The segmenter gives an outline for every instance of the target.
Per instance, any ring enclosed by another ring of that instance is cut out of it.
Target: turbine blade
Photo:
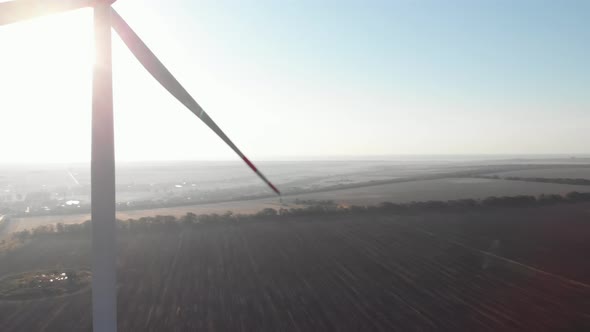
[[[117,12],[112,8],[112,19],[111,23],[114,29],[133,54],[142,65],[162,86],[198,117],[226,143],[275,193],[280,196],[280,192],[257,168],[237,147],[217,125],[194,99],[175,78]]]
[[[0,3],[0,26],[18,22],[19,21],[30,19],[37,17],[81,8],[93,6],[97,0],[13,0],[15,1],[4,2]]]

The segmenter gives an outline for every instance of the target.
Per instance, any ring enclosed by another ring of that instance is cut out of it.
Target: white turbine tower
[[[117,326],[116,309],[116,269],[115,176],[111,45],[111,27],[113,27],[130,50],[148,72],[166,89],[209,127],[280,197],[280,192],[249,160],[225,134],[164,66],[120,16],[110,6],[117,0],[16,0],[0,3],[0,26],[44,15],[87,7],[94,7],[94,27],[96,59],[93,74],[91,172],[91,189],[92,251],[92,296],[93,330],[97,332],[107,332],[116,331]]]

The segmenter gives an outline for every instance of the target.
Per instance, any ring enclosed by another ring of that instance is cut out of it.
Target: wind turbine
[[[0,3],[0,26],[40,16],[87,7],[93,7],[94,13],[95,61],[93,75],[92,111],[91,176],[92,264],[93,277],[92,285],[93,330],[97,332],[116,331],[117,327],[116,312],[116,269],[115,176],[112,80],[111,27],[115,30],[132,53],[148,72],[167,90],[208,126],[212,130],[280,197],[280,192],[254,165],[237,147],[165,67],[116,11],[110,6],[117,0],[15,0]]]

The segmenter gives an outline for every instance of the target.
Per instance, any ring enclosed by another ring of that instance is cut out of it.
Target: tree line
[[[424,212],[457,212],[496,208],[518,208],[544,206],[567,203],[590,202],[590,193],[571,192],[564,195],[552,194],[544,194],[537,196],[522,195],[514,196],[494,196],[481,199],[464,199],[441,201],[436,200],[402,203],[384,202],[378,205],[362,206],[341,206],[332,201],[298,200],[299,204],[308,205],[300,208],[278,209],[266,208],[254,214],[235,214],[230,211],[222,214],[215,213],[198,215],[190,212],[181,217],[161,215],[124,220],[117,220],[117,226],[120,232],[131,233],[146,231],[171,231],[180,230],[187,227],[196,227],[220,224],[267,220],[280,220],[292,217],[305,216],[309,217],[346,215],[355,214],[359,215],[372,214],[410,214]],[[13,233],[11,238],[21,242],[29,239],[46,236],[52,234],[91,234],[91,224],[89,220],[79,224],[54,224],[40,226],[31,230],[25,230]]]
[[[554,178],[532,177],[521,177],[509,176],[503,177],[496,175],[482,175],[475,177],[490,179],[497,179],[517,181],[533,182],[554,183],[560,184],[579,185],[590,185],[590,179],[580,178]]]

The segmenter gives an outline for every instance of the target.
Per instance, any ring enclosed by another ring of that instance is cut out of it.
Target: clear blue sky
[[[411,154],[455,154],[590,153],[590,98],[590,1],[253,1],[119,0],[114,6],[237,144],[255,159],[272,159],[276,157]],[[117,136],[117,157],[121,160],[170,159],[233,159],[231,152],[202,125],[152,81],[117,40],[114,51]],[[26,74],[29,82],[40,75],[65,77],[50,95],[66,97],[64,90],[79,89],[76,99],[64,107],[57,96],[41,104],[58,116],[47,120],[69,124],[56,132],[39,125],[35,130],[47,138],[41,143],[26,138],[21,143],[30,153],[25,156],[19,148],[8,148],[7,157],[16,160],[34,159],[32,155],[49,158],[49,149],[59,150],[50,158],[87,161],[89,154],[89,78],[88,64],[79,60],[91,50],[91,11],[84,11],[17,25],[13,30],[58,29],[69,41],[59,41],[67,51],[53,50],[55,45],[35,46],[35,52],[50,52],[72,71],[65,76],[47,69]],[[39,111],[39,103],[0,102],[1,122],[14,121],[14,128],[20,128]],[[22,53],[22,43],[0,31],[0,41]],[[18,120],[6,115],[8,108],[30,113]],[[26,36],[32,44],[52,37],[30,33]],[[16,129],[0,131],[2,144]],[[35,59],[38,66],[50,66],[50,59]],[[13,84],[0,83],[0,90],[17,89]],[[74,115],[83,125],[74,127],[69,119]],[[39,94],[47,93],[47,85],[38,84]],[[81,27],[71,33],[71,26]],[[15,52],[12,59],[21,59]]]

